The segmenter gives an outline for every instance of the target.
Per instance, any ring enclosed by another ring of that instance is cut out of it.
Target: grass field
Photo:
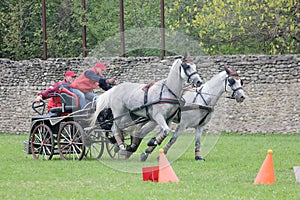
[[[179,183],[164,183],[146,182],[142,181],[141,167],[157,165],[156,159],[158,151],[154,152],[146,163],[141,164],[138,160],[138,155],[126,161],[118,160],[113,160],[104,155],[101,161],[89,159],[85,159],[81,161],[62,161],[56,156],[50,161],[33,160],[32,156],[23,153],[23,141],[27,139],[28,135],[18,135],[0,134],[0,151],[1,155],[0,164],[0,199],[129,199],[133,200],[138,199],[224,199],[232,200],[237,199],[259,199],[263,200],[276,199],[285,200],[300,199],[300,183],[296,183],[293,166],[300,166],[300,135],[265,135],[259,134],[249,135],[224,134],[220,135],[217,142],[205,157],[206,161],[194,161],[194,148],[192,142],[193,135],[187,133],[178,139],[184,149],[180,145],[175,148],[174,152],[170,151],[167,156],[180,181]],[[276,182],[271,185],[254,185],[253,182],[267,154],[268,149],[272,148]]]

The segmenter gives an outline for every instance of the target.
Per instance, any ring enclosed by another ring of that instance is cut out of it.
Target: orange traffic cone
[[[179,182],[179,180],[170,164],[165,155],[163,149],[160,149],[159,160],[159,171],[158,182]]]
[[[274,167],[272,157],[272,150],[268,150],[268,153],[265,159],[263,164],[260,169],[254,181],[254,184],[273,184],[275,182]]]

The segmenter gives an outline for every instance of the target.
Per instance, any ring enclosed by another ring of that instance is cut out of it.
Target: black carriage
[[[95,127],[90,127],[90,118],[94,112],[95,108],[95,101],[88,104],[85,109],[80,109],[77,95],[64,88],[62,88],[59,93],[52,94],[55,96],[59,96],[62,106],[50,109],[49,113],[45,114],[45,102],[43,101],[38,103],[34,102],[32,105],[33,110],[39,115],[31,117],[31,125],[29,139],[24,142],[24,152],[32,155],[36,159],[43,159],[48,160],[52,159],[53,155],[60,155],[61,159],[66,160],[81,160],[83,157],[88,156],[99,159],[102,155],[106,146],[109,156],[113,158],[115,157],[117,152],[114,148],[115,142],[110,130],[113,118],[109,108],[99,114],[98,119],[102,124],[102,125]]]

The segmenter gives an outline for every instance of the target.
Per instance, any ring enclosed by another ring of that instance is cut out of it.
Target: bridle
[[[233,75],[230,75],[226,77],[225,82],[225,92],[227,92],[227,82],[228,82],[231,89],[233,91],[231,96],[226,98],[235,99],[234,97],[236,92],[239,90],[243,90],[243,82],[241,79],[241,87],[235,88],[235,90],[232,86],[235,84],[236,80],[231,76]]]
[[[186,76],[188,77],[187,82],[190,83],[190,78],[194,75],[199,73],[197,71],[193,72],[190,74],[187,73],[187,69],[191,67],[185,62],[184,61],[181,65],[180,70],[180,74],[181,72],[181,67],[182,67]]]

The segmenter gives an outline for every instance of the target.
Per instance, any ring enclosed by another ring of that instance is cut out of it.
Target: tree
[[[169,20],[169,25],[172,29],[185,28],[187,33],[196,34],[199,39],[199,43],[209,54],[237,54],[260,53],[268,54],[285,53],[300,53],[299,42],[299,35],[300,30],[299,25],[300,20],[299,7],[299,1],[295,0],[195,0],[192,5],[183,5],[183,0],[176,0],[168,11],[170,15],[178,15],[177,20]]]
[[[42,40],[40,37],[41,32],[40,23],[40,18],[37,12],[38,9],[40,9],[39,5],[32,2],[17,0],[11,0],[7,1],[0,1],[0,25],[1,33],[0,38],[1,42],[0,47],[0,56],[13,59],[23,59],[27,57],[35,56],[39,57],[41,54],[38,48]]]
[[[193,38],[193,48],[196,49],[195,43],[202,48],[199,54],[248,54],[252,53],[275,54],[300,53],[300,47],[299,43],[300,37],[300,22],[299,1],[295,0],[196,0],[192,1],[176,0],[165,0],[165,11],[166,35],[169,39],[168,44],[175,43],[166,50],[170,49],[170,54],[180,51],[182,46],[175,47],[180,41],[186,46],[191,42],[185,36]],[[107,56],[112,56],[111,52],[120,52],[119,1],[113,0],[90,0],[86,1],[85,21],[81,20],[83,12],[80,0],[52,0],[47,2],[47,33],[48,57],[80,57],[82,50],[82,26],[86,25],[87,51],[91,55],[102,55],[101,52],[108,52]],[[42,5],[40,0],[0,0],[0,57],[18,60],[36,58],[42,58],[43,53],[42,20]],[[127,56],[160,56],[160,1],[144,0],[124,0],[125,18],[125,42],[128,47]],[[152,44],[149,46],[144,44]]]

